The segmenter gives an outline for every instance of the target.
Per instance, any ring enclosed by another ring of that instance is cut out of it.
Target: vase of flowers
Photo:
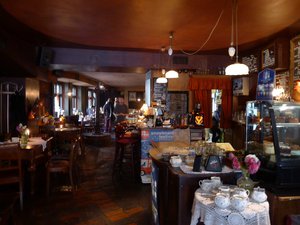
[[[237,181],[237,186],[243,188],[250,190],[252,190],[253,189],[255,184],[251,178],[250,177],[251,174],[255,174],[258,170],[260,166],[260,160],[253,154],[248,154],[244,159],[242,163],[240,163],[240,162],[236,156],[234,154],[230,153],[228,158],[232,160],[232,165],[233,169],[242,171],[242,175]]]
[[[16,130],[19,132],[20,136],[20,146],[21,148],[25,148],[27,145],[29,138],[29,134],[30,134],[29,130],[26,125],[22,125],[22,123],[21,123],[17,126]]]

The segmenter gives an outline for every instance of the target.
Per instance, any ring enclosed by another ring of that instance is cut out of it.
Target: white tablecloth
[[[40,137],[31,137],[30,139],[29,137],[28,145],[42,145],[43,149],[43,151],[46,149],[47,145],[47,140],[45,140]]]
[[[190,225],[195,225],[198,223],[198,219],[206,225],[271,225],[269,215],[269,204],[267,201],[263,203],[256,203],[250,200],[247,207],[243,212],[239,212],[229,206],[227,209],[221,209],[216,206],[214,202],[214,194],[206,194],[202,193],[200,189],[197,189],[194,196],[194,200],[192,210],[192,214],[191,221]]]

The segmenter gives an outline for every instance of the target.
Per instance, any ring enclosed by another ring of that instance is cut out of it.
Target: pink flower
[[[260,166],[260,160],[255,156],[257,155],[251,154],[247,155],[244,160],[244,164],[242,166],[240,163],[238,160],[238,159],[234,154],[230,153],[228,158],[232,160],[232,165],[233,169],[239,170],[241,169],[246,172],[246,171],[250,174],[255,174],[258,170]]]
[[[237,158],[238,157],[234,157],[232,160],[232,165],[234,170],[235,168],[237,170],[241,168],[240,164]]]
[[[258,170],[260,166],[260,161],[257,163],[256,163],[248,165],[248,170],[249,174],[255,174]]]
[[[232,159],[236,157],[233,153],[229,153],[228,157],[230,160],[234,160]]]

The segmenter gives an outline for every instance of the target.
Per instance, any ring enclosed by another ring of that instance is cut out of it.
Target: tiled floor
[[[81,183],[78,190],[74,195],[70,192],[63,192],[53,191],[48,200],[44,194],[37,194],[37,196],[26,200],[25,205],[25,209],[19,217],[20,224],[27,225],[58,225],[62,224],[67,225],[134,225],[152,225],[151,202],[151,188],[150,184],[143,184],[135,181],[129,171],[123,175],[123,179],[113,180],[111,175],[112,173],[112,162],[114,154],[114,147],[112,145],[107,147],[102,147],[86,146],[86,155],[81,164]]]

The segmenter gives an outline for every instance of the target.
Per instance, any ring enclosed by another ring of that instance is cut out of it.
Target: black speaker
[[[54,52],[51,48],[43,47],[38,47],[37,50],[37,65],[41,67],[49,67],[49,65],[53,62],[54,56]]]

